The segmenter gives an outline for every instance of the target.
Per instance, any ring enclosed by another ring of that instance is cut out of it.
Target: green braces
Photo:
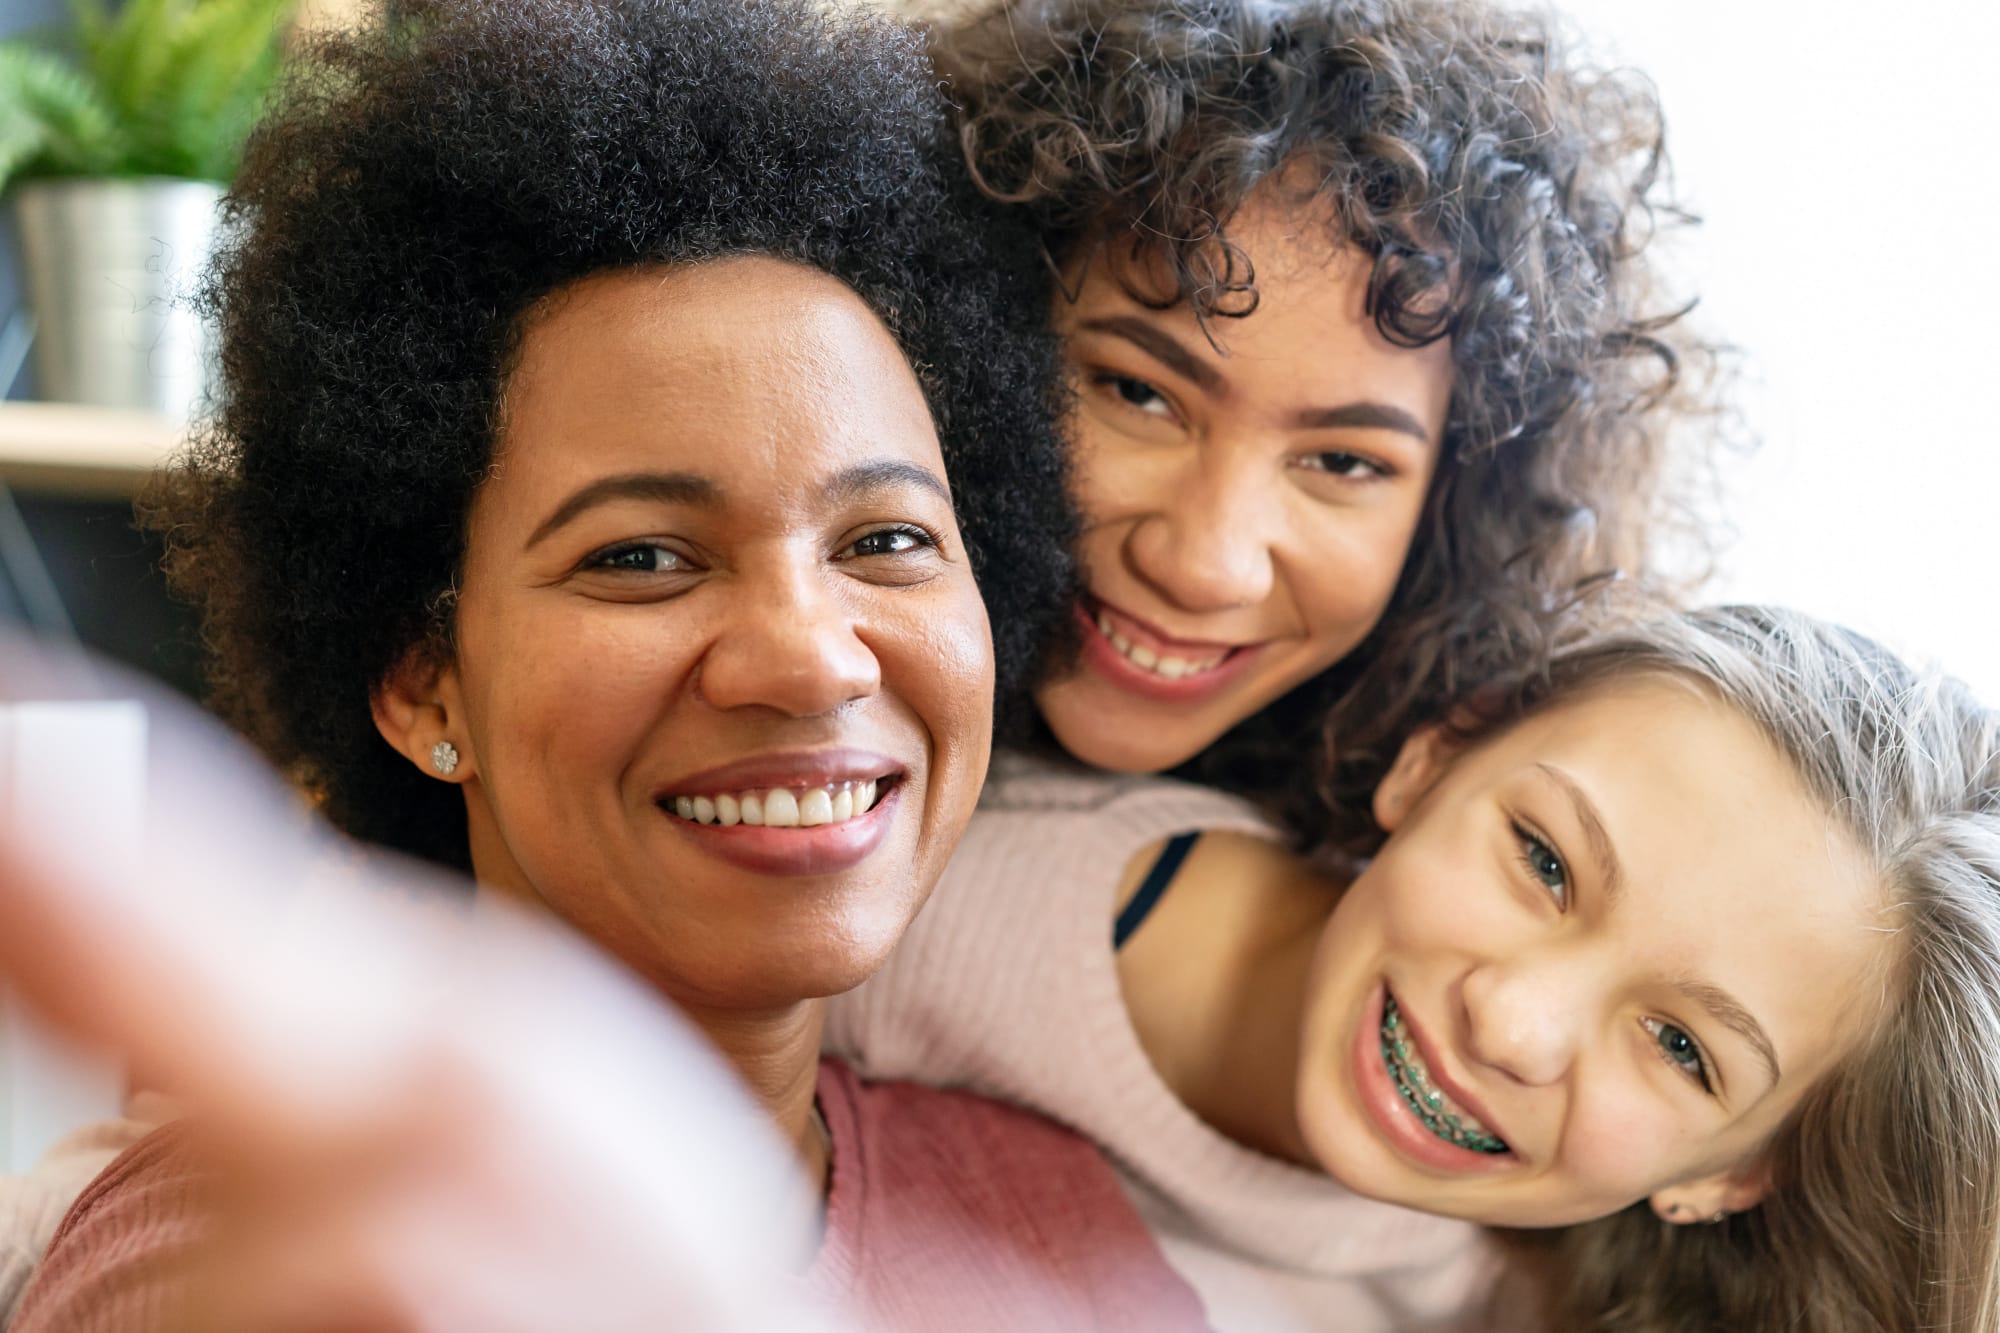
[[[1414,1114],[1436,1135],[1462,1148],[1481,1153],[1496,1154],[1508,1152],[1507,1145],[1497,1137],[1465,1126],[1458,1116],[1442,1111],[1443,1094],[1435,1089],[1420,1089],[1409,1067],[1410,1048],[1394,998],[1386,997],[1381,1048],[1387,1066],[1399,1091]]]

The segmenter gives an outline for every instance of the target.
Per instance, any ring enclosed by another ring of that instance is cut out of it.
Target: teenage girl
[[[1929,682],[1860,637],[1783,611],[1736,607],[1603,632],[1476,696],[1404,743],[1371,799],[1372,855],[1349,862],[1301,860],[1249,805],[1164,778],[1109,781],[1018,760],[994,785],[938,892],[886,970],[835,1006],[829,1034],[870,1075],[966,1085],[1035,1106],[1099,1140],[1221,1330],[1557,1327],[1641,1331],[2000,1328],[2000,1026],[2000,720],[1952,683]]]
[[[1077,395],[1070,418],[1083,580],[1074,615],[1081,652],[1035,693],[1040,718],[1059,747],[1089,766],[1131,772],[1174,770],[1257,800],[1305,842],[1367,837],[1361,810],[1412,718],[1540,646],[1546,614],[1612,574],[1652,575],[1661,517],[1673,508],[1666,429],[1699,407],[1687,369],[1706,357],[1658,294],[1645,241],[1673,207],[1661,194],[1662,118],[1643,80],[1584,69],[1542,15],[1511,14],[1475,0],[1013,0],[935,26],[932,55],[959,107],[961,141],[976,181],[1035,220],[1043,239]],[[1700,470],[1691,441],[1677,461]]]

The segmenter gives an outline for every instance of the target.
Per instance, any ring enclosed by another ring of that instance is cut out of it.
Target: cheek
[[[1400,509],[1392,513],[1321,514],[1301,529],[1309,535],[1288,562],[1293,586],[1312,632],[1353,643],[1372,629],[1391,599],[1407,557],[1412,535],[1411,517]]]
[[[972,785],[983,780],[984,757],[990,745],[995,665],[991,632],[983,603],[969,574],[955,575],[936,595],[891,604],[875,619],[869,637],[880,661],[884,691],[911,710],[925,730],[935,761],[962,764],[969,758],[981,765]],[[954,775],[940,771],[932,779],[939,783]]]
[[[1628,1065],[1600,1072],[1569,1104],[1561,1142],[1561,1162],[1565,1175],[1588,1186],[1593,1206],[1602,1212],[1622,1208],[1691,1174],[1704,1146],[1661,1093],[1644,1087],[1645,1071]]]

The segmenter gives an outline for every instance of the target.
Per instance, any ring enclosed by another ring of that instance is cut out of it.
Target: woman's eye
[[[1567,870],[1561,858],[1545,840],[1517,823],[1513,830],[1520,847],[1521,860],[1531,875],[1554,896],[1559,906],[1566,906],[1568,898]]]
[[[1301,461],[1302,465],[1312,470],[1325,472],[1343,479],[1362,481],[1387,476],[1389,471],[1374,460],[1358,454],[1342,451],[1329,451],[1305,455]]]
[[[1713,1082],[1707,1064],[1700,1047],[1690,1035],[1676,1025],[1658,1019],[1644,1018],[1640,1022],[1651,1038],[1662,1059],[1700,1085],[1706,1091],[1713,1091]]]
[[[1170,417],[1174,414],[1172,406],[1162,394],[1144,381],[1133,377],[1113,374],[1096,376],[1096,382],[1117,396],[1121,401],[1137,410],[1151,415]]]
[[[641,542],[617,546],[595,554],[585,562],[588,568],[641,573],[675,572],[693,568],[691,562],[674,550],[659,544]]]
[[[936,542],[927,531],[913,527],[892,527],[867,534],[848,546],[841,554],[848,557],[870,557],[894,555],[936,546]]]

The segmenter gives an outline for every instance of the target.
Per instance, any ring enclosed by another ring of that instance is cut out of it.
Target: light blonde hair
[[[1511,1233],[1542,1277],[1549,1325],[1598,1333],[1859,1333],[1863,1331],[2000,1329],[2000,720],[1956,680],[1922,674],[1870,639],[1793,612],[1758,606],[1708,609],[1594,635],[1556,656],[1546,668],[1482,694],[1467,733],[1489,732],[1548,705],[1638,673],[1684,681],[1738,710],[1789,758],[1806,786],[1870,859],[1889,897],[1886,917],[1899,945],[1882,980],[1879,1016],[1859,1051],[1815,1086],[1766,1147],[1773,1185],[1760,1205],[1716,1225],[1667,1225],[1643,1202],[1615,1215],[1552,1234]]]

